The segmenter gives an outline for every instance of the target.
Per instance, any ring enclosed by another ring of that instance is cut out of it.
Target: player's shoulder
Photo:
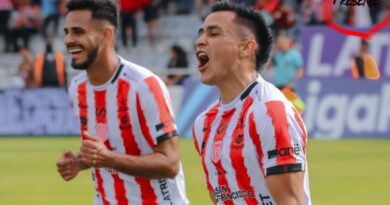
[[[74,77],[72,79],[69,85],[68,90],[68,91],[71,95],[76,92],[78,86],[82,83],[86,82],[87,80],[87,76],[86,71],[83,71],[81,72]]]
[[[271,102],[278,102],[286,106],[290,106],[290,102],[286,99],[282,92],[271,83],[265,80],[260,76],[258,76],[257,80],[256,80],[258,84],[252,92],[251,95],[254,100],[254,101],[251,107],[252,111],[254,110],[262,112],[265,114],[267,106]]]
[[[126,60],[121,58],[121,62],[123,66],[123,70],[121,74],[121,77],[125,79],[134,83],[137,87],[141,87],[145,85],[146,81],[151,80],[158,82],[162,87],[163,85],[162,80],[156,75],[153,72],[142,66]]]

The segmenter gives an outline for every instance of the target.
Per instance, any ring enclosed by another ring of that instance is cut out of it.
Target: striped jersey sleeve
[[[136,94],[136,103],[137,113],[142,132],[146,137],[148,139],[152,139],[148,142],[152,146],[156,146],[161,142],[169,138],[177,135],[176,130],[177,130],[173,115],[173,112],[171,107],[170,98],[167,89],[161,80],[155,76],[151,76],[146,78],[141,82],[138,83]]]
[[[72,80],[68,87],[68,93],[71,103],[73,109],[72,109],[78,121],[79,124],[80,122],[79,116],[80,118],[79,111],[79,104],[77,97],[78,99],[79,85],[87,80],[85,78],[85,73],[80,73],[74,78]]]
[[[192,130],[192,134],[195,148],[198,154],[201,155],[202,146],[203,140],[203,134],[199,132],[199,131],[203,130],[203,126],[202,123],[204,120],[204,114],[202,114],[197,117],[193,125]]]
[[[305,149],[306,145],[306,130],[298,113],[288,102],[281,100],[271,100],[263,102],[257,102],[253,107],[252,117],[250,119],[250,125],[256,133],[252,134],[259,138],[259,147],[255,147],[262,150],[261,162],[262,171],[266,176],[283,173],[305,171],[306,157]]]

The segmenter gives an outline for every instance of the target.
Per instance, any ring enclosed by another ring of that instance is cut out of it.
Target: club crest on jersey
[[[214,163],[217,163],[220,159],[222,148],[222,146],[223,144],[221,140],[219,141],[217,141],[213,143],[212,150],[212,154],[211,158]]]

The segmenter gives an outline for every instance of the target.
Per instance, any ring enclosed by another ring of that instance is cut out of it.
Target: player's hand
[[[80,169],[77,157],[70,151],[69,150],[65,150],[62,155],[57,161],[56,163],[57,169],[62,178],[66,181],[69,181],[76,177]]]
[[[80,153],[81,161],[86,164],[90,166],[97,167],[107,167],[107,165],[109,161],[110,151],[106,148],[105,144],[96,137],[85,131],[84,133],[84,137],[85,137],[81,145],[80,149]]]

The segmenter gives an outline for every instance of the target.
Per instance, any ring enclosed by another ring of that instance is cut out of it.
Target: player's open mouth
[[[83,51],[84,50],[80,47],[78,46],[74,46],[72,47],[68,47],[68,52],[72,55],[70,56],[75,57]]]
[[[202,51],[198,51],[197,54],[198,61],[199,63],[198,67],[199,71],[202,71],[207,65],[209,61],[209,58],[206,53]]]

